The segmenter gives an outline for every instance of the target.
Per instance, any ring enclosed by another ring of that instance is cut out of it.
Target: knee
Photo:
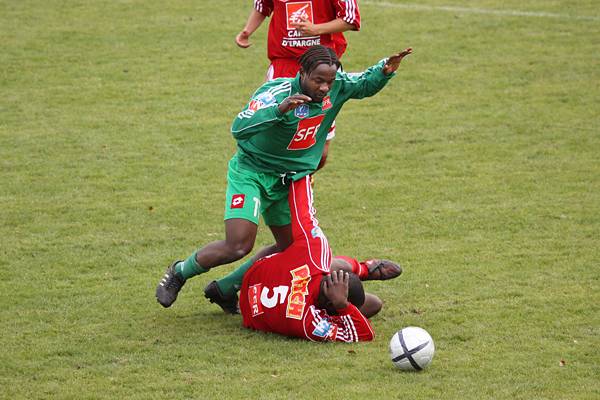
[[[242,258],[252,251],[256,237],[257,231],[257,225],[253,222],[237,218],[225,220],[225,230],[226,232],[224,244],[224,250],[227,254],[228,258],[232,261]]]
[[[373,314],[371,315],[375,315],[377,314],[381,311],[383,307],[383,303],[381,299],[377,298],[375,299],[373,306]]]
[[[361,308],[360,306],[360,311],[365,317],[369,318],[377,314],[382,310],[383,304],[382,300],[378,297],[370,293],[366,293],[365,302]]]
[[[353,272],[352,269],[353,271],[352,265],[347,261],[341,258],[337,257],[333,257],[331,264],[331,267],[330,267],[332,271],[341,270],[349,272]]]
[[[234,243],[229,246],[229,250],[230,256],[236,259],[240,259],[250,253],[253,247],[252,244],[242,243]]]

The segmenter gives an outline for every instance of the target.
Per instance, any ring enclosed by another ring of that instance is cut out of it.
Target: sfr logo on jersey
[[[252,314],[252,317],[259,315],[264,313],[262,305],[260,302],[260,294],[262,287],[261,283],[248,287],[248,299]]]
[[[316,142],[316,135],[325,115],[323,114],[315,117],[304,119],[299,121],[296,133],[288,145],[287,150],[303,150],[312,147]]]
[[[234,194],[232,197],[230,208],[232,209],[239,208],[244,208],[245,196],[244,194]]]
[[[296,29],[290,23],[297,23],[303,20],[307,20],[312,23],[314,23],[313,17],[312,2],[310,1],[303,1],[297,2],[286,3],[286,7],[287,27],[288,30],[292,30]]]

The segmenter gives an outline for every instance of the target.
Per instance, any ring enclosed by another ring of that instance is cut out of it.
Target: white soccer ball
[[[427,367],[431,363],[435,350],[434,342],[428,332],[421,328],[417,327],[406,327],[394,334],[390,340],[389,349],[392,362],[396,367],[402,370],[421,370]]]

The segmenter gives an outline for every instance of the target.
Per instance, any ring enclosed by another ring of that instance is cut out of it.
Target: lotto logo
[[[299,121],[296,133],[288,145],[287,150],[303,150],[312,147],[316,142],[316,135],[324,117],[324,114],[318,116],[301,120]]]
[[[244,208],[245,196],[244,194],[236,194],[232,196],[232,199],[230,207],[231,209],[238,208]]]
[[[323,99],[322,104],[322,110],[324,111],[329,109],[333,106],[332,105],[331,101],[330,96],[327,96]]]
[[[290,24],[300,22],[303,20],[307,20],[312,23],[314,23],[313,17],[312,2],[307,1],[298,2],[286,3],[287,29],[292,30],[296,29]]]

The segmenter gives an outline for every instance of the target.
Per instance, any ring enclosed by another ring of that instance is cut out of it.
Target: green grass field
[[[338,119],[338,131],[327,166],[316,178],[315,196],[319,219],[336,254],[389,257],[402,263],[406,272],[396,281],[367,283],[367,289],[385,300],[384,310],[372,320],[377,337],[374,342],[357,344],[314,344],[245,330],[239,316],[227,316],[203,298],[203,286],[238,265],[225,266],[190,280],[173,308],[165,310],[155,302],[154,288],[168,263],[221,236],[226,165],[236,146],[228,131],[233,118],[263,79],[266,68],[266,25],[253,37],[254,47],[241,51],[232,41],[249,13],[252,1],[0,1],[0,399],[283,399],[600,399],[600,11],[597,1],[485,0],[361,1],[362,31],[348,33],[349,49],[343,59],[346,70],[360,70],[401,48],[415,48],[396,78],[376,97],[347,104]],[[423,327],[433,335],[437,349],[433,364],[422,373],[404,373],[392,368],[386,346],[396,330],[411,325]],[[262,225],[256,247],[272,243],[268,230]]]

